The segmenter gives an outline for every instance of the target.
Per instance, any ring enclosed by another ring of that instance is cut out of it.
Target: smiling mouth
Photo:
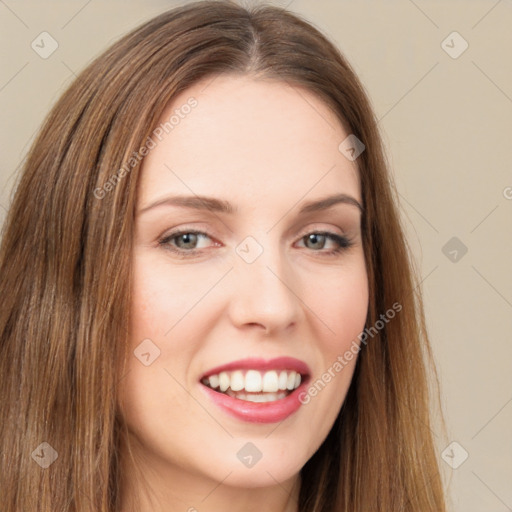
[[[299,387],[305,376],[302,375],[294,370],[272,370],[268,371],[250,370],[238,370],[234,371],[224,371],[217,374],[213,374],[201,380],[202,384],[219,393],[227,395],[235,399],[254,402],[268,402],[280,400],[286,397]]]

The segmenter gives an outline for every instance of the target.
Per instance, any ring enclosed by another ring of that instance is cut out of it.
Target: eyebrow
[[[238,209],[227,201],[211,197],[194,195],[196,196],[174,196],[165,198],[158,200],[139,210],[139,215],[151,209],[164,205],[181,207],[200,210],[205,210],[232,215],[238,213]],[[303,205],[299,211],[299,215],[325,210],[337,204],[347,204],[357,207],[362,214],[364,210],[360,202],[350,195],[344,194],[336,194],[322,199],[308,202]]]

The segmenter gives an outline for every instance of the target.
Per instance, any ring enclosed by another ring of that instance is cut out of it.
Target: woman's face
[[[364,328],[368,304],[368,288],[360,227],[361,213],[355,202],[362,203],[356,163],[346,158],[338,148],[348,135],[328,107],[308,91],[279,82],[223,75],[203,81],[180,94],[161,120],[168,125],[154,131],[143,166],[138,200],[133,258],[134,269],[129,370],[122,382],[120,400],[132,437],[148,468],[163,479],[204,478],[236,486],[259,487],[292,479],[324,441],[346,396],[357,358],[337,364]],[[353,198],[322,205],[321,201],[334,196]],[[302,374],[300,388],[290,392],[300,381],[294,372]],[[270,391],[257,392],[259,385]],[[262,397],[269,402],[254,402]]]

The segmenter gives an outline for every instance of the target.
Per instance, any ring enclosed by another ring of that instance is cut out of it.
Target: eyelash
[[[158,241],[158,244],[168,250],[178,255],[179,257],[184,258],[192,257],[201,252],[200,249],[185,250],[177,248],[170,244],[170,241],[185,234],[203,235],[209,238],[212,238],[207,233],[193,230],[182,230],[171,233]],[[323,231],[313,231],[301,237],[300,240],[304,240],[311,235],[318,235],[325,236],[330,240],[335,242],[339,246],[336,248],[325,252],[312,250],[313,252],[317,252],[323,256],[329,257],[333,257],[338,255],[353,246],[354,244],[352,240],[344,236],[329,232]]]

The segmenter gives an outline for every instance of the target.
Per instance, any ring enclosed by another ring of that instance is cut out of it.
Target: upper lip
[[[200,380],[211,375],[216,375],[223,371],[227,371],[247,369],[252,369],[264,371],[271,370],[294,370],[304,376],[310,375],[310,369],[306,363],[298,359],[291,357],[279,357],[271,359],[255,358],[248,358],[235,361],[210,369],[201,376]]]

